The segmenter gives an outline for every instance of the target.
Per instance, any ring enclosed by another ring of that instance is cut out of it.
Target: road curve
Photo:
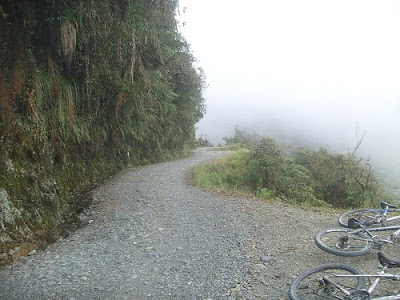
[[[190,158],[126,170],[93,191],[94,205],[89,211],[90,224],[74,233],[66,239],[59,241],[42,252],[0,272],[0,299],[154,299],[181,298],[183,299],[228,297],[231,288],[242,282],[248,260],[244,250],[245,233],[222,203],[211,194],[196,189],[185,183],[189,171],[196,164],[223,155],[218,152],[195,151]]]
[[[189,158],[125,170],[93,191],[93,204],[87,212],[89,224],[38,253],[0,271],[0,299],[65,299],[69,300],[88,299],[287,299],[288,285],[296,274],[315,264],[338,260],[314,247],[313,236],[317,230],[335,223],[337,217],[324,213],[314,212],[283,204],[205,192],[189,185],[187,179],[193,166],[226,154],[222,152],[195,150]]]

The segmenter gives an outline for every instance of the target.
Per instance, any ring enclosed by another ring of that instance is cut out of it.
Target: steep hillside
[[[85,204],[78,195],[109,175],[124,167],[170,159],[184,155],[194,142],[194,124],[202,117],[204,108],[202,94],[204,79],[202,72],[193,66],[194,59],[186,42],[178,31],[175,17],[178,10],[178,0],[109,0],[105,1],[75,0],[66,1],[0,0],[0,103],[0,250],[21,242],[29,243],[33,240],[52,239],[58,235],[60,226],[75,216],[75,211],[83,208]],[[4,261],[11,259],[10,255],[0,258]]]

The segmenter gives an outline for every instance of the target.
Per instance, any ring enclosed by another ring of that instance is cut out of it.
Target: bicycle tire
[[[354,218],[364,220],[368,219],[369,217],[373,217],[381,213],[381,209],[374,209],[362,208],[360,209],[354,209],[346,212],[339,216],[338,221],[339,225],[346,228],[349,228],[348,223],[349,218]],[[368,215],[371,214],[371,216]]]
[[[362,275],[362,273],[357,269],[351,266],[337,263],[330,263],[317,266],[306,271],[301,274],[294,279],[289,288],[289,298],[292,300],[301,300],[340,299],[342,293],[344,300],[346,295],[339,289],[322,280],[322,278],[325,278],[333,274],[338,270],[338,274],[345,275]],[[346,288],[352,291],[361,290],[365,289],[365,278],[359,277],[346,278],[348,277],[339,278],[333,276],[335,282],[346,286]]]
[[[322,250],[335,255],[340,256],[360,256],[365,255],[371,251],[373,247],[374,243],[370,240],[366,240],[362,239],[362,231],[358,234],[353,234],[353,229],[341,228],[327,228],[317,233],[315,237],[315,242],[318,247]]]
[[[381,215],[382,211],[381,209],[376,209],[363,208],[359,209],[356,209],[348,211],[339,216],[338,221],[339,225],[343,227],[349,228],[350,226],[348,224],[350,218],[363,220],[364,221],[369,218],[373,218],[377,215]],[[396,225],[400,224],[400,217],[396,220],[387,221],[379,222],[373,222],[369,224],[365,221],[364,224],[370,227],[373,226],[386,225],[390,226],[391,225]],[[388,215],[388,219],[392,218],[394,214],[398,217],[400,214],[400,209],[390,209]]]

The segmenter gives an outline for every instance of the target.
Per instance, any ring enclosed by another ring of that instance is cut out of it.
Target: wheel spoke
[[[351,256],[363,255],[369,252],[372,248],[373,244],[373,240],[369,238],[361,232],[356,232],[352,233],[352,231],[348,229],[340,228],[324,229],[316,235],[315,240],[317,246],[323,250],[336,255]]]
[[[362,249],[365,249],[367,244],[368,244],[368,240],[359,237],[352,234],[349,234],[343,235],[343,232],[335,232],[331,231],[321,237],[321,241],[327,246],[331,245],[335,245],[336,248],[341,250],[344,251],[358,251]]]
[[[319,269],[317,268],[309,272],[299,276],[292,284],[291,289],[291,298],[296,300],[299,299],[307,299],[311,300],[322,299],[343,299],[352,292],[363,287],[364,285],[364,278],[354,277],[355,274],[359,274],[359,272],[350,267],[341,265],[342,266],[325,265],[327,266]],[[346,275],[343,277],[338,277],[334,275]],[[348,275],[352,275],[354,276],[345,277]]]

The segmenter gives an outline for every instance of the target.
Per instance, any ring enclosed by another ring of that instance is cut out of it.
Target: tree
[[[251,156],[257,165],[258,171],[261,177],[261,181],[262,187],[266,187],[270,189],[275,191],[277,188],[277,175],[281,166],[283,162],[283,159],[281,151],[274,139],[270,138],[262,138],[261,140],[254,149]]]

